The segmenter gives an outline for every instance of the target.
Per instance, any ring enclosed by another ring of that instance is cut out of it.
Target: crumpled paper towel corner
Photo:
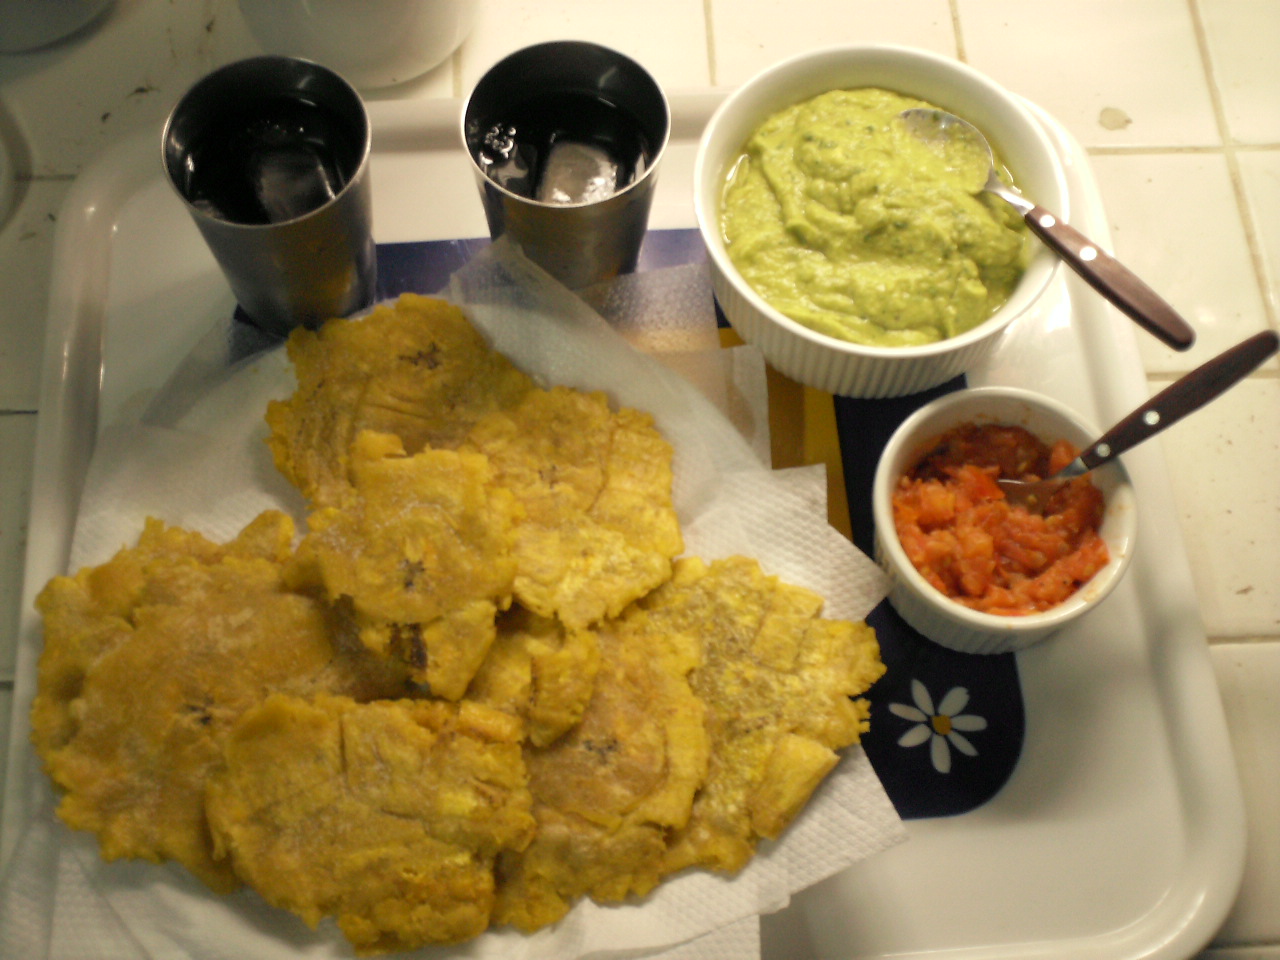
[[[766,571],[824,594],[828,616],[861,620],[886,593],[883,573],[826,522],[826,480],[822,467],[768,470],[763,363],[749,347],[725,352],[695,328],[709,317],[694,317],[661,360],[630,347],[627,311],[674,301],[685,316],[693,283],[710,310],[709,286],[695,267],[627,278],[632,289],[599,304],[610,322],[501,241],[456,273],[447,293],[498,348],[542,383],[605,390],[617,403],[649,411],[674,447],[674,496],[689,553],[709,559],[739,554],[757,557]],[[352,951],[328,921],[312,932],[289,914],[269,908],[252,890],[217,898],[177,865],[101,861],[93,837],[68,831],[53,817],[53,792],[29,755],[36,814],[0,880],[0,957],[113,960],[350,957]],[[759,915],[783,908],[793,894],[905,838],[906,831],[861,748],[851,748],[780,840],[762,843],[754,859],[735,877],[694,870],[670,879],[640,903],[607,907],[581,901],[561,923],[531,935],[494,929],[462,946],[419,950],[409,957],[535,960],[641,957],[665,960],[735,960],[760,955]],[[264,508],[282,509],[303,520],[303,502],[272,466],[262,415],[268,400],[290,394],[294,378],[282,350],[274,350],[208,378],[197,404],[158,395],[143,422],[112,425],[102,433],[88,477],[72,550],[72,567],[101,562],[136,539],[148,515],[226,540]],[[697,386],[676,371],[701,370]],[[172,423],[165,411],[183,411]]]

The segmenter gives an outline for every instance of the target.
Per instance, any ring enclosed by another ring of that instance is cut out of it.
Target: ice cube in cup
[[[189,202],[205,212],[234,223],[251,224],[281,223],[309,213],[335,198],[358,168],[361,150],[344,123],[330,109],[299,95],[273,95],[230,107],[211,119],[187,147],[178,168],[177,186]]]
[[[614,157],[599,146],[571,141],[560,141],[553,144],[544,165],[537,192],[537,200],[550,203],[586,203],[607,199],[620,188],[620,165]]]
[[[253,152],[249,162],[249,175],[258,200],[271,223],[284,222],[304,215],[332,200],[343,184],[320,154],[308,144],[286,144],[263,146]]]

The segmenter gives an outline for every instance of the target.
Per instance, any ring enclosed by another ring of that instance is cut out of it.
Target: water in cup
[[[653,77],[634,60],[609,48],[581,41],[550,41],[519,49],[494,64],[478,81],[464,108],[460,132],[472,165],[491,239],[509,238],[529,260],[570,290],[580,290],[636,269],[661,159],[670,135],[670,110],[665,96]]]
[[[500,116],[485,119],[475,159],[488,177],[510,192],[546,203],[561,204],[589,203],[605,199],[642,177],[653,151],[637,118],[615,103],[593,94],[570,91],[553,91],[516,103]]]
[[[373,237],[369,158],[371,134],[367,110],[358,93],[340,75],[314,62],[284,56],[257,56],[229,63],[201,78],[178,100],[163,128],[160,145],[165,173],[209,247],[245,316],[264,330],[286,337],[298,326],[315,327],[329,318],[347,315],[368,305],[376,295],[377,259]]]
[[[295,219],[329,202],[342,189],[360,161],[360,147],[337,116],[320,105],[296,96],[275,96],[251,103],[230,113],[208,129],[185,157],[182,190],[194,206],[219,219],[242,224],[277,223]]]

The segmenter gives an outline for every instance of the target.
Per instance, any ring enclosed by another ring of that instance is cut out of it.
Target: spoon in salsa
[[[1249,374],[1280,348],[1280,335],[1267,329],[1243,341],[1186,374],[1121,420],[1065,467],[1048,479],[1029,481],[1001,478],[996,481],[1011,502],[1023,504],[1031,509],[1040,508],[1056,489],[1066,482],[1090,471],[1155,435],[1179,420],[1204,406]]]
[[[1194,344],[1195,333],[1186,320],[1142,280],[1082,234],[1044,208],[1033,203],[999,177],[990,144],[975,126],[954,114],[935,108],[918,108],[904,111],[899,115],[909,132],[926,143],[949,144],[968,149],[975,178],[974,192],[988,192],[1000,197],[1019,211],[1031,231],[1087,282],[1120,310],[1167,345],[1178,350],[1186,350]]]

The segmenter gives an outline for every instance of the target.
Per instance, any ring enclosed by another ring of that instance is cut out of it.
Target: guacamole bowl
[[[911,265],[893,263],[892,242],[886,267],[909,280],[892,287],[897,312],[884,339],[870,333],[861,343],[832,334],[820,324],[800,322],[749,281],[735,261],[752,243],[726,240],[726,227],[734,213],[727,206],[728,187],[741,170],[746,144],[763,125],[816,98],[883,91],[955,113],[976,125],[990,141],[1014,185],[1029,198],[1069,220],[1070,212],[1063,165],[1044,129],[1021,99],[963,63],[928,52],[893,46],[828,47],[791,58],[761,72],[730,94],[714,113],[701,137],[695,162],[694,199],[698,227],[707,248],[713,288],[721,309],[742,339],[758,347],[773,367],[793,380],[835,394],[869,399],[907,395],[941,384],[981,363],[995,349],[1006,326],[1035,306],[1061,264],[1058,258],[1024,229],[1011,207],[993,198],[975,199],[977,189],[957,191],[960,206],[977,209],[1013,235],[1020,273],[1005,267],[1004,303],[992,312],[989,306],[951,336],[912,332],[913,314],[934,307],[945,317],[976,309],[969,272],[929,291],[928,283],[958,259],[950,249],[937,253],[906,249]],[[795,170],[771,171],[758,161],[762,181],[783,191],[762,202],[780,213],[769,213],[779,237],[798,236],[804,245],[818,224],[835,222],[836,244],[869,221],[847,216],[839,196],[864,168],[832,149],[833,167],[813,189],[824,190],[822,219],[805,219],[812,197],[809,186],[792,187],[787,179]],[[795,259],[774,258],[775,279],[784,287],[818,276],[819,292],[805,303],[842,298],[843,288],[831,290],[832,259],[822,246]],[[796,135],[811,141],[792,153],[824,149],[821,133],[799,127]],[[879,209],[881,232],[902,226],[887,202]],[[876,287],[875,275],[859,271],[856,280],[862,290]],[[914,184],[914,167],[904,166],[904,179]],[[944,321],[925,319],[937,329],[944,329]],[[933,242],[925,224],[925,243]],[[952,236],[965,230],[948,228]]]
[[[1039,518],[988,513],[977,523],[952,526],[944,512],[929,516],[930,537],[927,548],[922,545],[919,503],[910,486],[922,476],[921,463],[961,426],[999,425],[1023,429],[1047,446],[1063,439],[1079,450],[1091,443],[1101,433],[1071,409],[1050,397],[1017,388],[984,387],[949,393],[925,405],[908,417],[891,437],[877,465],[872,488],[872,511],[875,528],[874,558],[890,577],[889,601],[899,615],[923,636],[950,649],[973,654],[1008,653],[1044,640],[1095,610],[1121,581],[1133,555],[1137,519],[1134,486],[1118,458],[1082,477],[1101,497],[1102,509],[1095,535],[1105,547],[1105,556],[1093,555],[1093,574],[1076,585],[1068,585],[1065,571],[1072,559],[1062,557],[1039,577],[1001,588],[1007,592],[998,598],[1006,612],[993,612],[997,604],[974,603],[975,588],[971,584],[966,603],[960,602],[918,569],[912,558],[923,556],[937,568],[954,570],[993,549],[1002,570],[1012,560],[1023,561],[1021,552],[1039,535],[1027,527],[1043,521],[1040,530],[1058,531],[1070,508],[1051,502]],[[1052,605],[1016,616],[1007,612],[1012,593]],[[949,454],[963,458],[972,454],[953,441]],[[986,546],[981,539],[995,533]]]

